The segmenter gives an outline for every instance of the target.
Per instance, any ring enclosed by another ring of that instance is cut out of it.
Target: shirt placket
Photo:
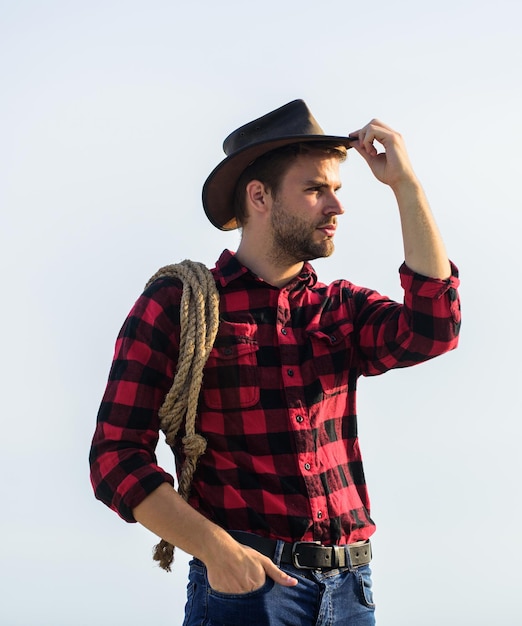
[[[287,401],[287,406],[289,425],[294,437],[296,447],[298,468],[307,490],[310,507],[310,513],[314,536],[324,535],[324,526],[327,522],[328,512],[326,496],[319,473],[314,438],[312,430],[310,410],[305,400],[304,387],[307,382],[302,368],[296,357],[299,353],[296,333],[291,325],[291,292],[283,288],[278,295],[278,312],[276,324],[276,330],[281,360],[281,376]]]

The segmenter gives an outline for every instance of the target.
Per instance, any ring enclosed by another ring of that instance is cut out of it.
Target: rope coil
[[[176,371],[172,385],[158,413],[161,429],[164,433],[168,445],[172,447],[183,423],[185,432],[182,442],[185,457],[179,476],[178,492],[183,499],[188,500],[194,474],[198,460],[205,451],[207,443],[203,437],[195,432],[198,401],[203,377],[203,371],[216,337],[219,325],[219,296],[213,275],[203,263],[184,260],[183,262],[166,266],[157,271],[147,283],[146,288],[160,278],[175,278],[181,281],[183,286],[180,307],[180,339],[179,356]],[[161,568],[170,571],[174,556],[174,546],[162,539],[154,548],[153,559],[158,562]]]

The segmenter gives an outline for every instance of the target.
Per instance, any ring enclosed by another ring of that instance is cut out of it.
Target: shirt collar
[[[229,250],[224,250],[216,263],[215,267],[212,271],[216,280],[221,286],[225,287],[233,281],[248,274],[257,281],[257,277],[245,266],[241,264],[233,252]],[[313,286],[317,281],[317,275],[310,263],[305,262],[299,275],[290,283],[285,288],[289,289],[302,288],[308,286]]]

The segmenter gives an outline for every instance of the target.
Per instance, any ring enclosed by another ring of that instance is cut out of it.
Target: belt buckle
[[[308,545],[312,544],[322,546],[320,541],[307,542],[303,541],[297,541],[292,546],[292,554],[291,552],[293,566],[299,569],[314,569],[316,568],[300,564],[298,559],[299,555],[298,548],[301,545]]]

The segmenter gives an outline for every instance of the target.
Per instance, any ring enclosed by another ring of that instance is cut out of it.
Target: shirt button
[[[311,468],[311,467],[310,463],[305,463],[304,466],[305,470],[310,470]]]
[[[290,377],[293,377],[294,375],[294,371],[293,369],[289,369],[288,368],[287,373]]]
[[[323,515],[321,511],[318,511],[317,516],[318,519],[322,519]]]
[[[298,423],[302,423],[304,420],[303,416],[302,415],[298,415],[297,417],[296,415],[296,420]]]
[[[285,335],[286,337],[287,333],[287,332],[286,328],[282,328],[281,330],[281,334]]]

